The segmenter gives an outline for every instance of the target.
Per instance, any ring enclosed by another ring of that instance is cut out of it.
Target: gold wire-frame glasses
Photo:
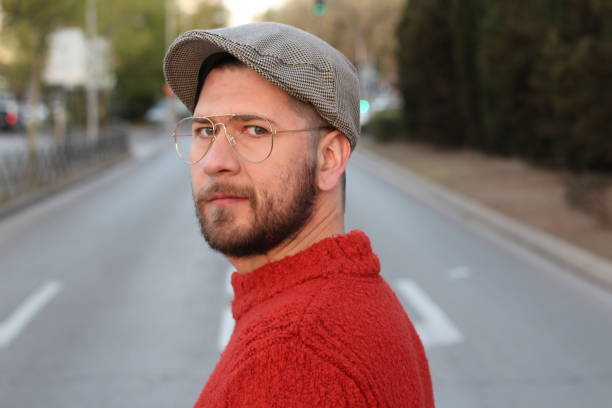
[[[207,153],[219,134],[221,126],[225,131],[225,135],[229,143],[242,159],[252,163],[259,163],[267,159],[271,154],[273,148],[275,135],[285,133],[311,131],[331,128],[331,126],[321,126],[301,129],[281,130],[275,129],[271,120],[256,114],[232,113],[212,116],[196,116],[184,118],[179,121],[174,129],[173,136],[176,152],[181,160],[190,165],[198,163]],[[219,121],[219,118],[228,118],[224,121]]]

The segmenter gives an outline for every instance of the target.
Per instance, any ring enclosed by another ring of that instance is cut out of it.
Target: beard
[[[226,183],[216,183],[194,196],[195,208],[202,235],[211,248],[231,257],[240,258],[265,254],[298,234],[313,214],[317,192],[315,184],[316,172],[316,161],[307,159],[299,171],[293,175],[281,176],[283,189],[274,193],[270,191],[262,190],[261,196],[257,196],[253,188],[248,186],[239,186]],[[235,212],[232,208],[226,207],[211,208],[209,215],[205,213],[206,197],[216,193],[230,194],[248,199],[253,219],[250,225],[238,225]]]

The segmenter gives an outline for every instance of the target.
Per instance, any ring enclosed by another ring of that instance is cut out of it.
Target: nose
[[[215,136],[207,152],[201,161],[203,170],[207,175],[212,176],[224,173],[237,173],[240,168],[240,163],[232,146],[234,139],[227,131],[226,126],[222,123],[217,123],[215,126]],[[226,137],[220,137],[221,133],[221,128],[223,128],[224,136]]]

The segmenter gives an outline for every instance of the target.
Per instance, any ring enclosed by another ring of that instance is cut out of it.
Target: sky
[[[288,0],[223,0],[223,1],[230,13],[230,19],[229,23],[231,26],[252,22],[254,17],[260,14],[269,8],[274,7]],[[197,0],[176,0],[180,5],[183,10],[187,11],[191,9]]]
[[[263,12],[269,8],[284,3],[286,0],[224,0],[224,2],[231,14],[230,25],[236,25],[248,23],[253,21],[253,17]]]

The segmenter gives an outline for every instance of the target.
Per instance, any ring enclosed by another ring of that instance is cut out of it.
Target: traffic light
[[[365,114],[367,114],[368,113],[370,109],[370,105],[369,101],[365,99],[361,99],[360,102],[360,113]]]
[[[317,16],[322,16],[325,14],[327,6],[326,5],[324,2],[324,0],[315,0],[314,10],[314,14]]]

